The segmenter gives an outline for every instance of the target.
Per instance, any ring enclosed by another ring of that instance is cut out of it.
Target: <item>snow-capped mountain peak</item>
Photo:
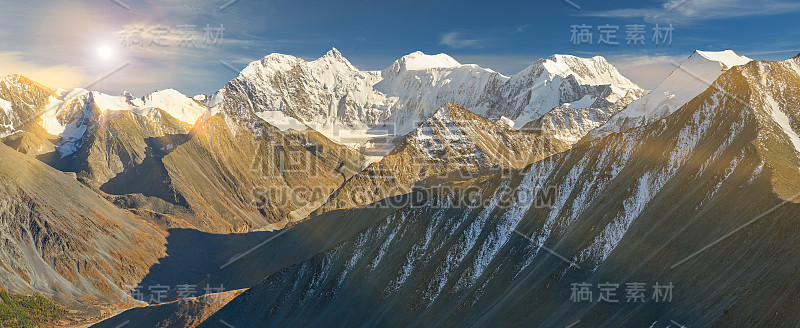
[[[487,113],[490,117],[506,116],[517,122],[524,123],[534,121],[555,107],[563,106],[576,107],[622,107],[643,94],[643,89],[626,78],[612,65],[602,57],[582,58],[569,55],[554,55],[544,59],[540,59],[510,78],[503,88],[505,92],[501,98],[506,103],[494,105]]]
[[[449,68],[461,66],[461,64],[453,58],[446,54],[442,53],[435,55],[428,55],[420,51],[416,51],[416,52],[406,55],[397,60],[388,68],[384,72],[384,74],[395,74],[401,71],[410,70],[421,70],[441,68]]]
[[[0,78],[0,83],[4,86],[14,85],[27,84],[33,83],[34,82],[29,79],[21,75],[17,74],[12,74],[4,76],[1,80]]]
[[[451,102],[464,106],[474,113],[495,120],[503,116],[522,125],[538,118],[557,106],[604,108],[611,107],[620,108],[643,94],[643,90],[622,75],[602,57],[587,58],[559,55],[538,61],[512,78],[476,65],[463,65],[446,54],[429,55],[418,51],[399,58],[383,71],[361,71],[350,64],[338,50],[333,49],[319,59],[310,61],[286,55],[272,54],[250,64],[218,94],[226,97],[219,107],[231,112],[231,116],[254,114],[283,129],[281,121],[288,117],[317,130],[332,139],[341,141],[342,131],[365,136],[372,133],[385,137],[386,130],[398,137],[413,131],[444,103]],[[270,115],[277,111],[282,115]]]
[[[158,108],[165,111],[175,118],[189,124],[193,124],[209,109],[197,101],[173,89],[166,89],[151,93],[139,99],[132,100],[132,103],[138,107],[143,108]]]
[[[638,86],[620,74],[618,70],[612,65],[602,56],[596,56],[589,58],[582,58],[570,55],[566,55],[556,54],[544,60],[538,61],[532,66],[539,64],[552,75],[566,77],[572,74],[580,84],[597,85],[611,84],[621,88],[638,88]]]
[[[309,63],[313,66],[323,66],[330,65],[334,66],[338,69],[357,70],[354,65],[351,64],[341,53],[338,49],[332,47],[325,55],[318,59]]]
[[[343,61],[347,61],[347,60],[338,49],[334,47],[330,50],[322,57],[319,59],[333,59]]]
[[[240,72],[240,77],[251,78],[256,78],[265,69],[286,71],[294,67],[297,63],[302,61],[302,59],[289,55],[277,53],[272,53],[257,61],[252,62]]]
[[[119,96],[114,96],[95,91],[91,91],[80,88],[76,88],[68,92],[62,91],[63,97],[52,96],[44,106],[43,112],[39,113],[40,124],[49,134],[61,137],[57,149],[62,157],[72,154],[80,147],[86,134],[93,131],[103,119],[113,118],[115,113],[127,111],[156,120],[160,112],[154,109],[160,109],[179,121],[192,125],[209,110],[206,106],[174,89],[167,89],[154,92],[140,98],[134,98],[131,94],[126,92]]]

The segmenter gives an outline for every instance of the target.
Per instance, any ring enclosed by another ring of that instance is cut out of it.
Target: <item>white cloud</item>
[[[775,0],[754,1],[750,0],[669,0],[659,7],[645,8],[629,8],[591,12],[582,12],[582,16],[625,18],[641,18],[650,23],[687,23],[696,21],[770,15],[790,13],[800,10],[800,3],[795,1]]]
[[[479,40],[471,38],[465,37],[462,33],[458,32],[449,32],[451,33],[446,33],[441,36],[439,44],[448,46],[452,48],[459,48],[480,47]]]

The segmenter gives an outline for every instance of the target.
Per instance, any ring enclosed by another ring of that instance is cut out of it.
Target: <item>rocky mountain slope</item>
[[[58,103],[59,97],[49,88],[29,79],[19,75],[9,75],[0,80],[0,138],[5,137],[17,131],[29,122],[37,120],[49,107]]]
[[[302,219],[345,180],[363,168],[365,159],[357,152],[329,140],[319,133],[284,133],[255,116],[234,111],[240,105],[231,99],[212,110],[204,105],[173,90],[159,91],[141,98],[129,96],[116,97],[80,89],[48,97],[48,101],[37,108],[48,108],[3,139],[4,143],[65,172],[74,172],[79,181],[101,193],[118,205],[154,219],[165,228],[196,228],[204,231],[227,232],[281,228],[289,222]],[[19,90],[37,83],[17,77]],[[12,94],[9,100],[28,96]]]
[[[207,296],[131,309],[98,325],[114,327],[124,324],[185,327],[327,326],[331,324],[361,326],[647,326],[792,326],[795,286],[773,276],[789,276],[800,268],[792,250],[800,187],[800,56],[781,62],[755,62],[731,52],[696,52],[653,93],[634,101],[642,92],[602,59],[552,56],[511,77],[456,61],[445,55],[409,54],[382,72],[360,72],[335,50],[311,63],[290,56],[272,55],[249,66],[214,97],[187,97],[169,89],[141,97],[115,97],[85,90],[53,91],[16,75],[0,81],[5,145],[0,145],[0,243],[0,287],[19,294],[38,292],[89,318],[132,304],[126,294],[135,284],[190,283],[228,286],[221,300]],[[400,140],[386,140],[390,153],[374,163],[338,138],[379,131],[405,134]],[[576,283],[596,285],[617,283],[617,303],[598,301],[571,301]],[[645,301],[627,301],[626,283],[645,283]],[[670,301],[650,297],[656,283],[673,285]],[[278,128],[273,118],[292,123]],[[466,107],[442,100],[464,101]]]
[[[362,169],[366,159],[318,133],[301,138],[295,130],[283,132],[264,123],[265,113],[276,112],[299,121],[298,127],[307,127],[306,123],[322,126],[329,124],[368,129],[384,128],[386,150],[394,147],[393,135],[399,131],[417,129],[417,123],[432,114],[427,105],[453,98],[476,104],[476,110],[488,113],[493,105],[488,104],[486,90],[505,85],[506,96],[546,86],[535,98],[540,109],[552,105],[596,107],[601,111],[611,111],[628,102],[641,91],[600,57],[585,59],[568,56],[556,56],[537,62],[524,72],[509,78],[474,65],[462,65],[446,55],[429,56],[418,52],[404,57],[382,72],[360,72],[335,49],[317,61],[306,62],[293,57],[275,54],[253,63],[214,97],[189,98],[171,89],[158,91],[138,99],[127,93],[120,97],[79,89],[54,93],[40,108],[47,109],[35,122],[4,139],[4,143],[64,171],[75,172],[80,181],[109,195],[117,204],[129,208],[169,214],[158,220],[167,227],[196,227],[205,231],[247,231],[253,229],[278,227],[303,218],[324,203],[335,189]],[[517,108],[519,113],[506,114],[516,117],[532,108],[529,103],[518,102],[501,106]],[[240,154],[254,154],[250,168],[244,168]],[[464,171],[456,166],[466,164],[453,162],[439,173]],[[203,124],[210,121],[215,135],[203,134]],[[320,110],[322,99],[341,108]],[[558,150],[535,150],[547,154],[569,148],[559,145],[550,147]],[[387,121],[390,116],[405,123],[402,127]],[[483,167],[497,167],[496,159],[479,165]],[[352,108],[353,103],[365,105],[372,109]],[[510,167],[518,167],[530,161],[516,161]],[[300,179],[301,174],[313,173],[310,180]],[[196,187],[201,183],[218,187],[209,189]],[[578,123],[580,132],[592,124]],[[523,149],[519,143],[505,152]],[[364,141],[355,133],[355,144]],[[216,147],[215,140],[229,147]],[[528,151],[511,156],[529,156]],[[277,104],[279,111],[267,111]],[[208,162],[210,153],[215,162]],[[220,114],[224,119],[212,119]]]
[[[488,120],[454,103],[448,103],[443,106],[413,132],[407,135],[399,145],[380,161],[369,165],[366,169],[345,182],[331,197],[319,212],[342,208],[356,207],[376,202],[386,198],[408,193],[416,186],[433,185],[448,181],[468,180],[475,177],[511,169],[520,169],[531,163],[567,149],[572,145],[549,136],[533,132],[522,132]]]
[[[797,243],[795,216],[800,188],[800,153],[797,121],[800,110],[796,97],[800,92],[800,57],[780,62],[753,62],[727,70],[709,88],[664,119],[587,142],[547,160],[537,162],[515,175],[499,175],[475,179],[458,186],[482,191],[481,207],[445,207],[458,193],[438,194],[422,206],[406,205],[379,217],[368,208],[352,210],[350,215],[374,222],[339,245],[271,275],[232,301],[200,326],[212,327],[222,320],[236,327],[277,326],[325,326],[331,322],[351,326],[450,326],[521,325],[586,327],[603,326],[793,326],[793,284],[775,280],[775,274],[789,275],[800,267],[790,247]],[[571,300],[579,283],[590,286],[592,301]],[[642,299],[626,299],[630,282],[644,287]],[[598,301],[598,286],[610,283],[613,293]],[[670,286],[669,295],[653,293],[657,286]]]
[[[126,286],[136,284],[165,252],[165,233],[151,224],[127,211],[120,209],[71,177],[4,145],[0,145],[0,237],[0,284],[11,293],[22,294],[39,293],[69,308],[75,316],[85,318],[107,315],[128,302]]]

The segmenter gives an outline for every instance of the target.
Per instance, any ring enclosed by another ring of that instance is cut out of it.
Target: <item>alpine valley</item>
[[[274,53],[251,63],[214,95],[188,96],[169,88],[138,97],[126,92],[118,97],[87,89],[55,90],[17,74],[0,81],[0,295],[40,295],[66,313],[46,326],[73,327],[489,327],[667,327],[796,327],[799,284],[786,278],[800,272],[799,244],[800,170],[800,56],[776,62],[755,61],[731,51],[690,53],[653,91],[641,89],[601,56],[587,58],[559,54],[536,61],[512,77],[444,55],[408,54],[381,71],[360,71],[335,48],[315,61]],[[617,286],[613,289],[579,289],[588,286]]]

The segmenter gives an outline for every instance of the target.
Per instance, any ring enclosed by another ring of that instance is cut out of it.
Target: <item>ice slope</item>
[[[732,67],[745,64],[752,60],[729,50],[716,52],[702,51],[697,50],[683,62],[662,82],[650,93],[632,102],[622,111],[616,115],[607,123],[589,134],[590,139],[626,130],[639,125],[658,120],[670,114],[708,88],[721,74]]]

